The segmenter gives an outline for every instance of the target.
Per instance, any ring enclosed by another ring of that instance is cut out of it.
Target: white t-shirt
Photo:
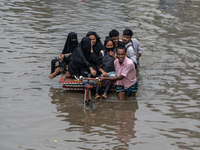
[[[127,57],[137,64],[136,53],[136,52],[133,47],[132,44],[131,40],[130,42],[125,45],[125,47],[127,50]]]

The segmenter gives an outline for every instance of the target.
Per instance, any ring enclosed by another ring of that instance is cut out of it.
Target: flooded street
[[[84,149],[91,150],[95,149],[134,150],[200,150],[200,145],[200,1],[196,0],[147,0],[143,1],[137,0],[83,0],[42,0],[0,0],[0,116],[0,150],[65,150]],[[139,87],[135,98],[130,98],[123,102],[118,100],[114,91],[108,94],[109,99],[96,101],[92,95],[94,109],[92,113],[83,111],[83,91],[65,91],[59,83],[59,77],[49,79],[51,60],[60,54],[64,46],[68,33],[72,31],[77,32],[79,41],[85,36],[88,31],[96,31],[102,42],[112,28],[119,30],[121,39],[122,31],[126,28],[132,29],[134,33],[133,37],[137,38],[143,50],[140,62],[141,67],[137,74]]]

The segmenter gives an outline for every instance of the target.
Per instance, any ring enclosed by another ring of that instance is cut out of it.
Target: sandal
[[[105,92],[102,96],[102,99],[107,99],[107,94]]]
[[[99,99],[100,97],[97,93],[95,96],[95,99]]]

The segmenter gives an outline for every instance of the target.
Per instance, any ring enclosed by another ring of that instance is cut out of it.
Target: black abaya
[[[67,37],[65,45],[63,50],[61,54],[64,54],[64,61],[66,65],[68,65],[70,60],[70,57],[72,56],[70,56],[73,51],[74,51],[78,44],[77,33],[73,32],[70,32]],[[54,72],[57,67],[59,67],[59,61],[57,59],[53,59],[51,62],[51,75]],[[72,40],[73,39],[75,40]]]
[[[91,41],[89,37],[84,37],[81,42],[77,47],[75,51],[73,52],[70,63],[69,64],[68,68],[71,75],[82,75],[83,72],[86,71],[90,72],[89,68],[91,67],[95,70],[97,71],[96,66],[98,59],[98,58],[94,52],[92,54],[91,51]]]

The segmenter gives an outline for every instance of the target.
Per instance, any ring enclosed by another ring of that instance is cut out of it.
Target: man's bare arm
[[[121,80],[125,77],[122,75],[114,77],[98,77],[102,80],[100,81],[107,80]]]

